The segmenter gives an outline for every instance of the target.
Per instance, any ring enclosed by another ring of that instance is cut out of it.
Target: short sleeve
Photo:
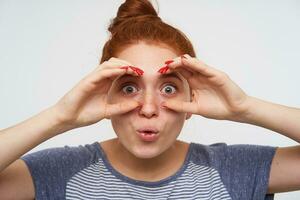
[[[221,165],[222,168],[221,173],[224,182],[226,182],[227,187],[233,199],[254,200],[270,200],[274,198],[274,194],[267,195],[267,191],[268,187],[270,171],[272,162],[276,149],[276,147],[265,146],[255,145],[229,145],[226,149],[226,156],[222,159],[223,161]]]
[[[81,146],[77,147],[73,147],[65,146],[66,147],[51,148],[35,152],[21,157],[22,160],[24,160],[31,174],[34,183],[35,191],[35,199],[65,199],[65,187],[67,182],[69,178],[82,168],[84,168],[87,163],[91,162],[94,158],[89,151],[89,149]]]

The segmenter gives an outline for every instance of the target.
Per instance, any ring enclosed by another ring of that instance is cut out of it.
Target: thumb
[[[169,109],[179,112],[183,112],[188,113],[195,114],[195,107],[194,103],[190,102],[187,102],[175,100],[170,100],[163,102],[162,105],[163,106]]]
[[[111,104],[107,105],[106,112],[106,117],[104,118],[108,118],[113,115],[122,114],[130,111],[134,109],[139,106],[139,103],[136,101],[126,101],[121,103]]]

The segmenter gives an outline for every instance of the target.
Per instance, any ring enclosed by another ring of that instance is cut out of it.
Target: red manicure
[[[128,66],[122,66],[124,67],[120,67],[120,69],[124,69],[128,70]]]
[[[131,66],[123,66],[119,68],[121,69],[125,69],[127,72],[128,68],[129,68],[133,70],[137,75],[142,75],[143,73],[143,71],[135,67]]]
[[[166,73],[169,69],[169,67],[167,66],[165,66],[161,68],[157,71],[160,72],[162,74]]]
[[[170,67],[166,66],[165,65],[163,73],[165,73],[170,69],[168,68]]]
[[[174,62],[174,60],[168,60],[164,63],[167,65],[168,65]]]
[[[131,66],[127,66],[131,68],[129,69],[131,69],[139,75],[143,75],[144,71],[136,67]]]

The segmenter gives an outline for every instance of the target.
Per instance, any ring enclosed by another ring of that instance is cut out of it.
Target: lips
[[[156,128],[150,128],[146,127],[148,128],[141,128],[137,130],[139,132],[143,132],[151,134],[151,133],[155,134],[159,132]]]
[[[159,132],[158,129],[150,127],[145,127],[147,128],[141,128],[137,130],[138,135],[142,141],[151,142],[152,142],[158,139]]]

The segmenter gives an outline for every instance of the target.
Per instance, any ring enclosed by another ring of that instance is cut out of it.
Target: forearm
[[[55,109],[51,107],[42,111],[36,115],[18,124],[0,131],[0,172],[13,162],[19,158],[24,154],[46,140],[70,129],[59,120],[56,116]]]
[[[300,109],[286,106],[269,102],[253,97],[249,97],[249,108],[247,113],[241,117],[239,121],[242,122],[251,124],[263,127],[272,130],[288,137],[300,143]]]

